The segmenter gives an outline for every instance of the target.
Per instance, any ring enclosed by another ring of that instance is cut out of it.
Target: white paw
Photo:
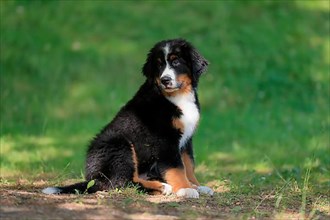
[[[214,192],[212,189],[206,186],[198,186],[197,189],[198,192],[202,194],[206,194],[212,196],[213,196]]]
[[[198,194],[197,190],[190,188],[182,188],[176,192],[176,194],[178,197],[193,198],[199,198],[199,192]]]
[[[172,192],[172,186],[166,183],[162,183],[163,187],[163,189],[162,194],[167,196],[171,194]]]

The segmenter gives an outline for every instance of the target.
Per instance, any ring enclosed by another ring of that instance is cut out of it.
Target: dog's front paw
[[[197,190],[196,189],[188,188],[182,188],[176,192],[176,194],[178,197],[191,198],[199,198],[199,194]]]
[[[171,185],[170,185],[166,183],[162,183],[163,187],[162,194],[167,196],[171,194],[173,190]]]
[[[202,194],[206,194],[212,196],[213,196],[214,192],[212,189],[206,186],[198,186],[197,189],[198,192]]]

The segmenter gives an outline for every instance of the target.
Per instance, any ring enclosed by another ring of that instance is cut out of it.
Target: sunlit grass
[[[1,148],[1,177],[11,179],[19,176],[23,178],[27,178],[32,175],[42,174],[46,172],[54,172],[54,170],[64,169],[67,165],[71,163],[71,159],[78,156],[82,158],[78,162],[74,163],[70,167],[71,170],[75,170],[76,175],[74,175],[71,171],[72,177],[77,176],[82,168],[82,164],[87,141],[85,137],[77,136],[68,137],[64,142],[60,137],[51,137],[45,136],[41,137],[33,136],[18,136],[14,137],[10,136],[4,136],[0,138]],[[54,161],[51,164],[50,161]]]
[[[330,7],[327,0],[311,1],[302,1],[296,0],[296,2],[297,6],[301,7],[305,9],[317,11],[320,11],[329,12],[330,8]]]

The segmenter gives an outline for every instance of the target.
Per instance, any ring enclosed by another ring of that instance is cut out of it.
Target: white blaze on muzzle
[[[169,51],[169,47],[167,44],[163,49],[164,53],[164,57],[166,64],[165,68],[160,77],[160,80],[164,79],[164,77],[165,77],[170,80],[167,85],[162,84],[163,88],[166,89],[175,89],[179,87],[178,83],[176,81],[176,75],[174,70],[169,64],[167,60],[167,58]]]

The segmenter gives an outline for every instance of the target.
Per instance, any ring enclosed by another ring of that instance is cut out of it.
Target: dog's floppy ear
[[[199,76],[207,70],[208,62],[191,44],[190,43],[186,43],[186,46],[189,52],[190,58],[191,59],[192,71],[193,75],[198,76]]]
[[[193,74],[197,74],[199,77],[202,73],[206,72],[208,64],[209,64],[207,60],[194,48],[192,47],[190,51],[190,54],[192,62],[192,68]]]
[[[199,80],[200,75],[206,71],[209,63],[189,42],[183,41],[183,43],[182,47],[184,48],[186,56],[189,58],[193,80],[193,86],[196,87]]]
[[[153,70],[153,54],[151,49],[147,56],[146,62],[143,67],[142,70],[144,77],[145,75],[147,79],[152,82],[153,80],[153,74],[154,74],[152,70]]]
[[[192,74],[197,78],[203,73],[207,70],[207,67],[209,63],[192,45],[192,44],[182,39],[181,41],[181,45],[184,50],[187,57],[189,57],[191,66]]]

